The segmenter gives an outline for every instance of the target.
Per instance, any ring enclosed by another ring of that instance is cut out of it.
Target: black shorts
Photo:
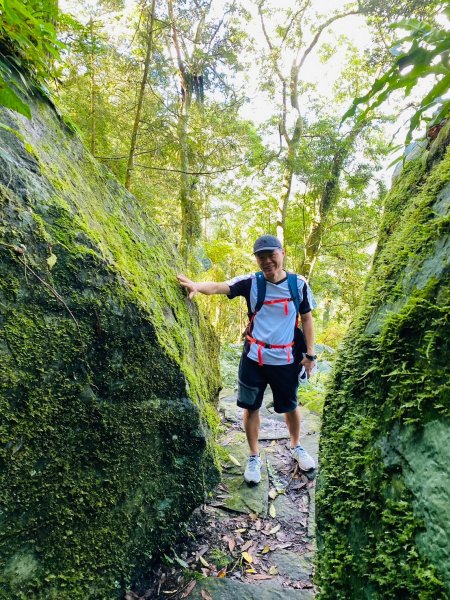
[[[273,395],[275,412],[280,413],[285,413],[293,411],[297,406],[297,397],[299,366],[293,363],[285,365],[260,365],[243,354],[240,361],[238,379],[238,390],[237,405],[242,408],[246,408],[250,410],[256,410],[261,407],[265,388],[270,385]]]

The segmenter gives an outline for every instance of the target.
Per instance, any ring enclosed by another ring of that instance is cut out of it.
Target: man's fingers
[[[187,285],[191,283],[191,282],[186,276],[182,275],[177,275],[177,278],[181,285]]]
[[[188,298],[191,300],[197,292],[197,289],[195,289],[195,283],[185,276],[178,273],[177,278],[180,284],[181,285],[187,289],[188,293]]]

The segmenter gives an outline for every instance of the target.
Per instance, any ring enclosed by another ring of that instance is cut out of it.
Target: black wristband
[[[305,357],[311,361],[315,361],[317,359],[317,355],[310,355],[306,353],[305,356]]]

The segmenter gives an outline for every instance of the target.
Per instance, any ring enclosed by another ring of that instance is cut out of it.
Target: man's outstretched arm
[[[197,292],[199,292],[208,295],[217,294],[221,294],[228,295],[230,292],[230,288],[228,284],[224,282],[194,282],[189,279],[183,275],[177,275],[178,280],[181,285],[186,288],[189,294],[189,299],[192,299]]]

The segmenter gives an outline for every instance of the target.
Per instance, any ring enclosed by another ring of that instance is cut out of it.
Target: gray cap
[[[259,252],[279,249],[283,249],[281,243],[277,237],[272,235],[263,235],[258,238],[255,242],[253,248],[253,253],[255,254]]]

